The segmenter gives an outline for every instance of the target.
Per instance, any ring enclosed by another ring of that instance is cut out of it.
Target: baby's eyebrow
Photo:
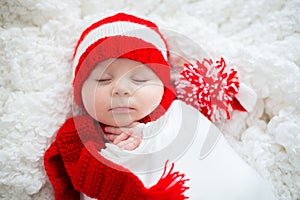
[[[134,75],[140,75],[147,76],[151,75],[151,72],[147,70],[137,70],[139,71],[135,71],[131,74]]]
[[[112,75],[109,73],[104,72],[106,71],[96,71],[93,73],[91,73],[91,77],[94,78],[111,77],[110,76]]]
[[[151,73],[152,72],[151,69],[150,69],[147,67],[138,67],[140,68],[136,68],[134,71],[143,73],[148,72],[146,73]]]
[[[101,73],[97,76],[100,77],[111,77],[113,76],[109,73]]]

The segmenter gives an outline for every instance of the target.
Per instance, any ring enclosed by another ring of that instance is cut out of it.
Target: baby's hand
[[[145,124],[141,123],[136,122],[127,127],[106,127],[105,129],[106,133],[104,135],[105,139],[106,139],[110,142],[116,145],[121,149],[126,150],[133,150],[137,148],[140,144],[142,139],[142,133],[144,125]]]

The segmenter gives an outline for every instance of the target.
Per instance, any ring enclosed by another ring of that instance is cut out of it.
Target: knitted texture
[[[94,68],[96,64],[110,58],[126,58],[140,62],[146,65],[155,72],[166,87],[170,87],[170,67],[167,61],[168,57],[168,50],[166,41],[161,34],[155,24],[149,21],[130,15],[119,13],[119,14],[103,19],[93,24],[84,30],[76,46],[73,60],[74,76],[73,84],[75,101],[79,106],[83,107],[81,95],[81,89],[84,82]]]
[[[195,64],[189,63],[185,63],[183,69],[180,74],[180,78],[175,82],[175,86],[178,99],[182,100],[188,104],[191,105],[197,109],[210,120],[213,122],[221,121],[226,119],[230,120],[230,113],[233,109],[241,111],[246,111],[235,96],[239,92],[240,84],[237,72],[234,68],[228,66],[223,58],[219,60],[215,61],[205,58],[201,61],[197,60]]]
[[[101,136],[101,130],[90,116],[84,115],[67,120],[57,133],[56,139],[46,151],[44,159],[45,169],[54,189],[55,199],[60,200],[64,199],[76,200],[80,198],[80,192],[81,192],[92,198],[96,198],[100,200],[109,199],[119,200],[132,199],[160,199],[164,200],[175,199],[185,199],[184,192],[188,188],[184,186],[185,180],[184,175],[177,172],[173,172],[173,166],[167,175],[163,174],[162,178],[158,182],[158,183],[149,189],[145,188],[141,181],[130,171],[106,159],[99,154],[99,150],[105,146]]]
[[[99,152],[103,148],[105,148],[103,140],[103,133],[99,123],[87,115],[82,115],[67,120],[58,132],[55,140],[46,152],[44,157],[45,169],[53,187],[56,199],[80,199],[80,192],[92,198],[100,199],[148,199],[146,200],[159,199],[165,200],[174,199],[182,199],[186,198],[183,194],[186,189],[184,175],[177,172],[173,172],[174,165],[168,173],[164,172],[157,184],[150,188],[145,188],[143,184],[138,177],[128,170],[104,158]],[[73,82],[74,92],[74,98],[77,104],[83,108],[81,96],[81,89],[84,82],[94,68],[96,64],[109,58],[126,58],[140,62],[146,65],[155,72],[164,84],[164,93],[161,102],[154,111],[139,121],[144,123],[155,120],[162,116],[168,109],[176,96],[174,89],[170,84],[170,67],[167,61],[168,52],[166,43],[162,36],[159,32],[157,26],[151,22],[129,15],[121,13],[101,20],[92,25],[85,30],[77,43],[73,59],[74,71],[74,78]],[[138,26],[139,31],[135,31]],[[118,23],[121,21],[127,23]],[[142,31],[139,30],[142,25]]]

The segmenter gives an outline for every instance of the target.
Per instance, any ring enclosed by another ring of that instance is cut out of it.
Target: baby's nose
[[[123,81],[121,82],[118,83],[118,85],[117,83],[113,89],[113,95],[116,96],[130,96],[132,93],[130,88],[128,84],[127,84]]]

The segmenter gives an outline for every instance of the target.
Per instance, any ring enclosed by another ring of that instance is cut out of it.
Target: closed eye
[[[149,80],[145,79],[132,79],[134,82],[139,83],[145,83]]]
[[[113,76],[111,74],[107,73],[102,73],[104,74],[100,74],[102,75],[96,78],[95,76],[96,81],[100,84],[106,84],[110,83],[113,79]]]
[[[144,83],[150,80],[144,75],[142,74],[134,74],[131,78],[132,81],[139,84]]]
[[[106,78],[104,79],[97,79],[96,81],[100,84],[108,84],[113,80],[109,78],[110,79]]]

